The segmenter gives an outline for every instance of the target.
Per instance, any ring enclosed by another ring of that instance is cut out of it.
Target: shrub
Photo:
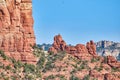
[[[99,80],[95,78],[94,78],[91,80]]]
[[[95,66],[95,68],[93,68],[99,72],[102,70],[103,70],[103,66],[101,64],[100,67]]]
[[[99,61],[99,58],[92,58],[91,60],[91,64],[92,63]]]
[[[78,70],[74,69],[69,73],[73,74],[77,72],[77,71]]]
[[[82,71],[80,70],[87,68],[87,61],[83,61],[81,65],[80,66],[79,68],[78,66],[78,71]]]
[[[22,62],[18,60],[19,61],[13,60],[14,64],[14,68],[17,68],[15,69],[20,68],[24,65],[23,64]]]
[[[62,51],[58,53],[53,55],[55,62],[57,60],[61,60],[66,56],[66,52],[64,51]]]
[[[56,66],[50,61],[48,61],[45,66],[44,71],[50,70]]]
[[[80,67],[80,69],[85,69],[85,65],[83,64],[81,64]]]
[[[88,75],[86,75],[83,80],[90,80],[90,76]]]
[[[44,55],[44,51],[38,47],[36,46],[32,49],[34,49],[33,54],[37,57],[41,57],[39,56]]]
[[[50,50],[49,55],[53,55],[55,53],[51,51]]]
[[[5,61],[7,58],[7,57],[1,49],[0,51],[0,55]]]
[[[41,72],[36,72],[36,78],[41,78],[42,77]]]
[[[80,79],[72,74],[72,77],[71,75],[70,80],[78,80]]]
[[[25,75],[25,80],[34,80],[34,77],[31,75]]]
[[[37,63],[37,67],[38,65],[39,69],[42,69],[44,65],[45,61],[45,56],[41,56],[38,62]]]
[[[6,69],[9,70],[12,68],[8,65],[7,67],[6,65]]]
[[[9,80],[9,77],[4,77],[4,80]]]
[[[16,80],[18,79],[14,76],[11,76],[11,80]]]
[[[112,71],[115,72],[120,71],[120,69],[115,67],[112,67]]]
[[[14,65],[15,70],[16,69],[22,67],[22,62],[21,61],[17,61],[13,58],[10,58],[11,61]]]
[[[51,75],[46,78],[45,79],[45,80],[54,79],[56,77],[53,75]]]
[[[27,64],[27,62],[24,66],[24,72],[27,73],[34,73],[35,71],[35,66],[31,64]]]
[[[68,80],[64,77],[66,76],[60,75],[57,76],[61,79],[59,80]]]

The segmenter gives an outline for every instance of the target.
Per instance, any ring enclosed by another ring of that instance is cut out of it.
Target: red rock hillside
[[[78,44],[75,46],[68,46],[64,40],[63,40],[61,35],[56,35],[54,38],[54,42],[52,46],[49,50],[49,52],[57,53],[61,51],[64,51],[78,58],[78,59],[87,60],[91,60],[91,59],[100,57],[101,60],[104,61],[103,57],[98,56],[96,53],[96,46],[93,41],[87,42],[86,46],[82,44]],[[111,56],[107,56],[107,64],[111,66],[112,67],[120,68],[120,64],[115,58]]]
[[[0,50],[3,50],[5,53],[7,55],[16,59],[16,60],[20,60],[24,62],[32,63],[36,62],[36,60],[32,53],[32,47],[31,49],[30,45],[34,45],[35,43],[35,38],[33,28],[33,24],[34,20],[33,22],[32,11],[32,0],[0,0]]]

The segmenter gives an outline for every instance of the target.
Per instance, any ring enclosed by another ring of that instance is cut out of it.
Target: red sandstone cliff
[[[32,0],[0,0],[0,50],[3,50],[6,54],[7,55],[16,59],[19,60],[26,62],[31,63],[36,61],[35,57],[32,54],[32,47],[31,49],[30,45],[34,45],[35,43],[35,38],[33,28],[33,24],[34,20],[33,22],[32,11]]]

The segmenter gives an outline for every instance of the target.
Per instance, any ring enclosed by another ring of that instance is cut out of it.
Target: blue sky
[[[120,42],[120,0],[33,0],[33,9],[34,25],[34,29],[36,37],[36,41],[38,44],[47,43],[53,43],[53,37],[58,34],[61,34],[65,41],[69,44],[85,43],[90,40],[98,41],[103,40],[108,40]]]

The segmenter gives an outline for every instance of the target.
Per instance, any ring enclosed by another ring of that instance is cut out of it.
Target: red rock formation
[[[87,48],[89,53],[93,55],[96,55],[96,46],[94,42],[92,41],[88,42],[87,43],[86,48]]]
[[[33,25],[32,8],[32,0],[1,0],[0,3],[0,50],[6,51],[5,52],[5,53],[12,57],[13,57],[18,60],[22,60],[23,62],[22,57],[26,57],[23,59],[31,63],[32,62],[36,61],[36,60],[32,54],[32,51],[30,45],[34,45],[35,43],[35,38],[33,29]]]
[[[110,73],[107,73],[106,75],[105,73],[104,80],[119,80],[119,78],[118,78],[120,74],[116,75],[115,73],[114,75]],[[115,75],[117,76],[114,76]]]
[[[89,56],[90,58],[90,55],[96,55],[96,47],[93,41],[88,42],[86,46],[82,44],[78,44],[75,46],[67,46],[66,42],[62,39],[61,35],[58,35],[54,37],[54,42],[52,46],[49,50],[50,53],[51,51],[55,53],[59,52],[60,51],[66,51],[66,52],[75,56],[79,58],[80,57],[84,57],[85,60],[85,56]]]
[[[93,41],[87,42],[86,46],[82,44],[78,44],[75,46],[68,46],[64,40],[63,40],[61,35],[56,35],[54,38],[54,42],[52,46],[49,50],[49,52],[58,53],[60,51],[65,51],[70,54],[71,54],[76,57],[84,60],[91,60],[94,56],[94,58],[98,58],[97,54],[96,53],[96,46]],[[120,68],[120,63],[118,62],[117,61],[114,57],[110,56],[107,57],[107,62],[110,66]],[[104,61],[103,57],[99,57],[100,59],[100,60]]]
[[[117,63],[117,60],[112,56],[107,56],[107,63]]]
[[[95,70],[91,70],[89,73],[90,76],[99,80],[104,80],[104,74],[102,74],[102,73]]]
[[[120,63],[112,56],[107,56],[107,63],[112,67],[120,68]]]
[[[56,53],[60,51],[64,51],[66,47],[66,44],[64,40],[63,41],[61,35],[58,35],[54,37],[54,42],[52,46],[52,47],[48,50],[53,52]]]

